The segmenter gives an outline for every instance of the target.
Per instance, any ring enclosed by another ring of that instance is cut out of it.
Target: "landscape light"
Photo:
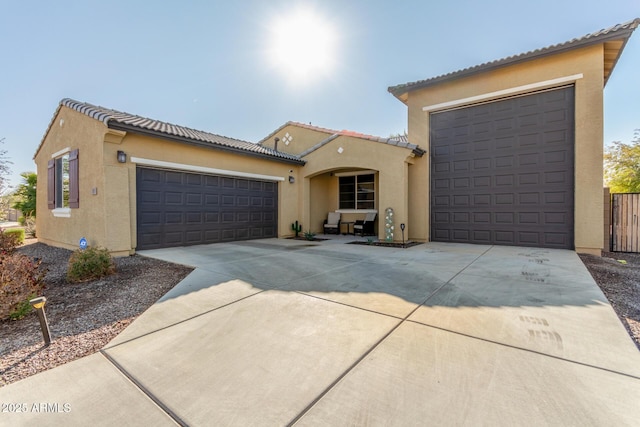
[[[44,307],[46,303],[46,297],[43,296],[32,299],[29,301],[32,307],[36,310],[42,331],[44,339],[45,345],[48,346],[51,342],[51,336],[50,331],[45,312]]]

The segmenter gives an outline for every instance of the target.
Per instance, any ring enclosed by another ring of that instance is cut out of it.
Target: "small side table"
[[[346,222],[341,222],[341,225],[344,224],[348,225],[347,226],[347,233],[345,234],[344,232],[343,235],[344,235],[353,234],[350,231],[351,225],[355,224],[355,221],[349,221],[351,222],[344,221]]]

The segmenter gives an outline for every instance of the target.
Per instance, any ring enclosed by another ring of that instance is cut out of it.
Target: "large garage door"
[[[273,237],[277,237],[277,183],[233,177],[208,175],[178,171],[164,170],[138,167],[137,172],[137,249],[150,249]]]
[[[528,246],[573,249],[574,219],[574,90],[571,86],[438,113],[432,113],[430,117],[431,139],[431,238],[435,241]]]

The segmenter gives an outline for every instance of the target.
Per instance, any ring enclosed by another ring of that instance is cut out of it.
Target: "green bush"
[[[115,266],[112,258],[107,249],[96,247],[88,247],[85,249],[79,249],[73,252],[68,263],[67,279],[71,282],[81,282],[100,278],[111,274],[115,272]]]
[[[25,237],[25,230],[22,228],[12,228],[10,229],[6,229],[4,232],[9,235],[13,235],[17,236],[18,245],[24,243]]]
[[[19,246],[24,240],[24,229],[4,229],[0,228],[0,253],[6,254],[8,253],[12,253],[18,245]]]
[[[41,271],[40,267],[41,261],[35,261],[31,258],[25,255],[17,253],[4,253],[0,255],[0,320],[9,319],[18,319],[27,314],[30,310],[29,300],[40,293],[44,287],[44,279],[45,271]]]

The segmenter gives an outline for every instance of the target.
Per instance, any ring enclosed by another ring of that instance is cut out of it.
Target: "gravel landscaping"
[[[50,346],[45,347],[36,314],[32,313],[17,321],[0,321],[0,387],[98,351],[110,341],[137,317],[191,272],[192,268],[135,255],[116,259],[116,273],[103,279],[76,284],[68,283],[66,279],[67,262],[72,252],[68,250],[48,246],[33,240],[18,249],[21,253],[42,259],[42,266],[48,270],[45,280],[46,286],[43,295],[47,297],[46,311],[53,340]],[[603,257],[579,255],[611,303],[633,340],[640,350],[640,254],[607,254]]]
[[[42,259],[42,266],[48,270],[45,280],[46,286],[42,294],[47,298],[45,310],[49,323],[53,342],[47,348],[43,344],[43,337],[36,314],[32,312],[22,319],[16,321],[6,320],[0,322],[0,387],[37,373],[94,353],[102,348],[125,328],[137,317],[191,272],[192,268],[135,255],[129,257],[115,258],[116,273],[103,279],[81,283],[69,283],[66,279],[67,264],[71,251],[30,241],[17,250],[21,253]]]
[[[640,351],[640,254],[630,253],[604,253],[602,257],[587,255],[580,255],[580,257],[607,298]]]

